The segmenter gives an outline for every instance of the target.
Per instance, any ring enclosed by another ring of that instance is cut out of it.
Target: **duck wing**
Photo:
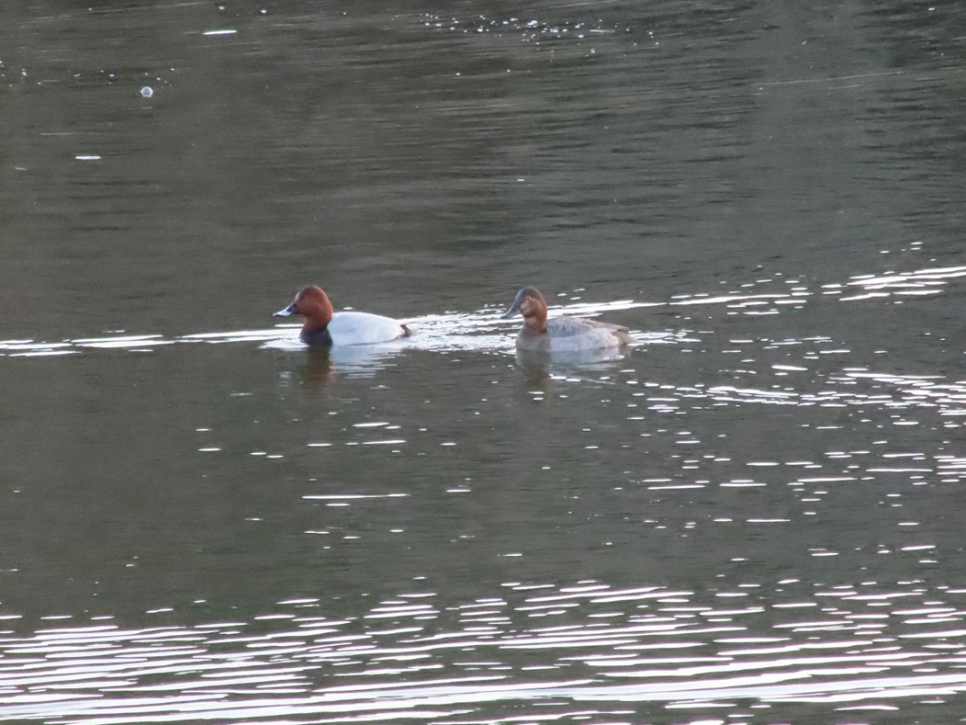
[[[335,313],[328,327],[332,337],[333,344],[338,346],[381,343],[390,341],[407,335],[408,329],[395,320],[384,316],[361,312],[350,311]]]
[[[608,331],[623,342],[632,342],[628,327],[585,318],[573,317],[560,317],[551,319],[547,324],[547,328],[552,337],[559,338],[573,337],[594,332]]]

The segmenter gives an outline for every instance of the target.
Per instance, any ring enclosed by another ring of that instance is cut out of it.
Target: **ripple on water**
[[[937,701],[966,689],[966,608],[962,607],[966,590],[904,582],[889,586],[870,581],[829,587],[790,578],[772,584],[745,582],[737,587],[699,592],[655,586],[617,588],[595,580],[565,586],[507,581],[498,594],[450,604],[432,590],[405,591],[350,617],[328,617],[321,599],[295,598],[247,621],[216,621],[194,625],[127,629],[114,621],[1,634],[0,641],[0,718],[52,720],[69,723],[194,722],[202,720],[324,718],[335,721],[419,719],[451,723],[492,722],[509,716],[544,717],[549,704],[557,721],[567,722],[626,713],[628,703],[652,703],[652,707],[700,712],[711,705],[755,722],[795,716],[794,704],[824,705],[829,716],[858,707],[900,710],[908,704]]]

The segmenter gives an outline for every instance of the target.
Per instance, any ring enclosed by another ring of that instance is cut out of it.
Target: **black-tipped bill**
[[[273,316],[280,317],[285,317],[293,315],[295,312],[295,304],[294,302],[287,307],[274,313]]]

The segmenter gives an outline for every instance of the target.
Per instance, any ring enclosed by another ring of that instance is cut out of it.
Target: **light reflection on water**
[[[887,588],[873,581],[834,587],[788,579],[699,592],[655,586],[616,588],[599,581],[583,581],[567,586],[507,581],[490,596],[458,603],[424,588],[399,593],[349,617],[327,616],[325,604],[314,598],[290,600],[249,621],[219,621],[129,629],[107,619],[79,626],[56,626],[20,636],[8,628],[0,639],[0,717],[73,723],[174,722],[250,719],[269,722],[324,717],[326,722],[415,719],[453,723],[499,722],[526,706],[526,719],[572,722],[634,714],[634,703],[655,702],[682,713],[714,710],[731,717],[795,717],[795,704],[820,704],[830,712],[897,709],[903,699],[935,703],[966,689],[966,612],[962,605],[966,589],[930,588],[912,580]]]
[[[160,606],[144,614],[158,625],[130,627],[112,618],[50,613],[34,628],[15,611],[2,610],[0,645],[0,718],[76,723],[236,721],[293,722],[436,721],[455,724],[531,721],[631,723],[657,706],[685,718],[736,717],[755,723],[815,714],[901,712],[906,705],[944,704],[966,689],[966,589],[916,578],[896,581],[876,573],[830,584],[802,569],[767,578],[749,569],[742,576],[687,589],[660,584],[612,585],[604,578],[574,582],[512,581],[465,602],[424,585],[372,603],[307,598],[284,601],[259,615],[228,621],[198,620],[199,614]],[[909,438],[887,431],[956,426],[966,410],[966,383],[941,374],[888,373],[888,358],[876,366],[858,366],[832,336],[736,337],[700,330],[658,333],[638,332],[630,350],[576,359],[513,354],[513,323],[499,320],[496,307],[471,314],[443,314],[410,320],[418,334],[384,350],[316,354],[297,343],[294,328],[247,331],[173,337],[120,335],[45,345],[20,340],[3,343],[7,355],[49,351],[95,356],[176,349],[202,356],[208,344],[243,346],[304,364],[301,380],[329,382],[340,372],[378,382],[416,354],[501,360],[506,379],[522,378],[529,404],[560,407],[576,399],[596,411],[562,447],[581,464],[595,466],[602,446],[614,460],[601,491],[573,490],[624,502],[635,538],[650,530],[726,542],[734,563],[746,561],[760,536],[796,538],[815,561],[874,557],[903,561],[922,573],[956,555],[921,513],[915,488],[945,493],[965,480],[966,459],[934,440]],[[367,560],[380,550],[379,536],[351,525],[356,518],[394,521],[383,535],[410,544],[431,497],[400,475],[380,486],[363,479],[301,481],[297,486],[297,502],[323,509],[299,533],[337,556],[353,545],[365,546]],[[438,447],[474,445],[457,426],[427,445],[414,420],[374,408],[346,412],[336,428],[287,436],[286,448],[250,447],[245,455],[283,463],[309,451],[327,472],[364,450],[404,460]],[[794,428],[826,438],[790,449],[758,442],[748,449],[719,439],[742,431],[701,422],[703,413],[725,410],[741,413],[795,411]],[[809,520],[834,520],[858,490],[877,500],[881,534],[859,547],[807,529]],[[662,351],[684,358],[707,350],[717,372],[697,378],[653,356]],[[636,303],[589,304],[581,300],[555,308],[562,313],[599,314],[625,321]],[[473,503],[490,495],[485,484],[467,479],[450,482],[443,494]],[[524,562],[534,553],[494,534],[487,553]],[[862,445],[840,446],[837,430],[871,428]],[[542,470],[558,466],[553,450],[523,463]],[[746,304],[737,294],[703,301],[707,306]],[[692,502],[708,492],[721,492],[707,513]],[[635,438],[662,455],[642,458],[631,450]],[[201,456],[230,455],[220,444],[197,447]],[[616,540],[625,535],[613,519],[599,533]],[[590,496],[573,507],[598,516],[599,505]],[[749,506],[747,495],[768,494]],[[294,377],[285,369],[280,386]]]
[[[590,303],[581,301],[580,295],[571,295],[569,303],[549,305],[550,314],[598,317],[606,314],[662,307],[722,306],[745,315],[778,315],[786,305],[800,310],[816,292],[799,280],[777,273],[770,277],[742,284],[740,289],[721,294],[691,293],[676,295],[666,303],[623,300]],[[379,357],[394,349],[408,348],[439,351],[512,349],[512,336],[498,333],[516,329],[518,322],[499,320],[502,306],[471,313],[449,312],[402,319],[415,330],[413,338],[390,345],[339,351],[349,360],[375,353]],[[74,354],[86,348],[146,350],[159,346],[180,343],[264,342],[269,347],[281,350],[300,350],[304,348],[294,333],[299,325],[285,324],[273,328],[227,332],[190,333],[167,339],[158,334],[119,335],[58,341],[0,340],[0,356],[32,356]],[[855,302],[880,298],[941,294],[948,282],[966,275],[966,265],[873,275],[855,275],[846,283],[821,284],[820,296],[834,298],[841,302]],[[639,342],[654,342],[684,338],[685,332],[667,333],[642,332],[648,321],[644,315],[632,329]],[[749,289],[776,284],[783,291],[752,293]],[[798,344],[793,339],[774,344]],[[825,350],[821,354],[833,354],[836,350]]]
[[[335,347],[327,352],[337,366],[356,371],[379,367],[379,362],[404,350],[421,350],[439,352],[469,351],[510,352],[514,351],[514,334],[520,322],[500,320],[501,309],[483,309],[475,313],[453,313],[433,314],[401,320],[413,329],[413,336],[384,344]],[[87,349],[124,349],[142,352],[161,346],[194,343],[222,344],[227,343],[261,342],[264,348],[303,354],[308,347],[298,339],[299,324],[282,324],[268,329],[245,330],[234,332],[208,332],[187,334],[167,339],[158,334],[136,335],[119,334],[107,337],[83,338],[54,342],[40,342],[32,340],[0,340],[0,355],[13,357],[75,354]],[[626,300],[608,303],[559,305],[551,306],[552,314],[595,316],[610,312],[659,306],[660,303],[638,303]],[[637,340],[641,342],[672,341],[683,336],[678,333],[651,333],[637,332]]]

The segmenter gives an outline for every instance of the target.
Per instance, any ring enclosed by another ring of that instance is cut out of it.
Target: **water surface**
[[[696,2],[388,5],[304,2],[128,3],[92,9],[29,1],[0,8],[0,92],[6,140],[0,162],[0,384],[0,718],[54,723],[233,722],[645,723],[950,722],[962,717],[966,654],[960,501],[966,462],[961,433],[966,393],[959,319],[963,301],[964,25],[953,5],[874,3],[767,5]],[[588,314],[631,327],[636,342],[618,354],[550,359],[514,354],[514,324],[498,317],[524,283],[540,287],[558,314]],[[416,333],[411,339],[367,350],[307,351],[270,315],[304,283],[324,284],[336,306],[404,317]]]

